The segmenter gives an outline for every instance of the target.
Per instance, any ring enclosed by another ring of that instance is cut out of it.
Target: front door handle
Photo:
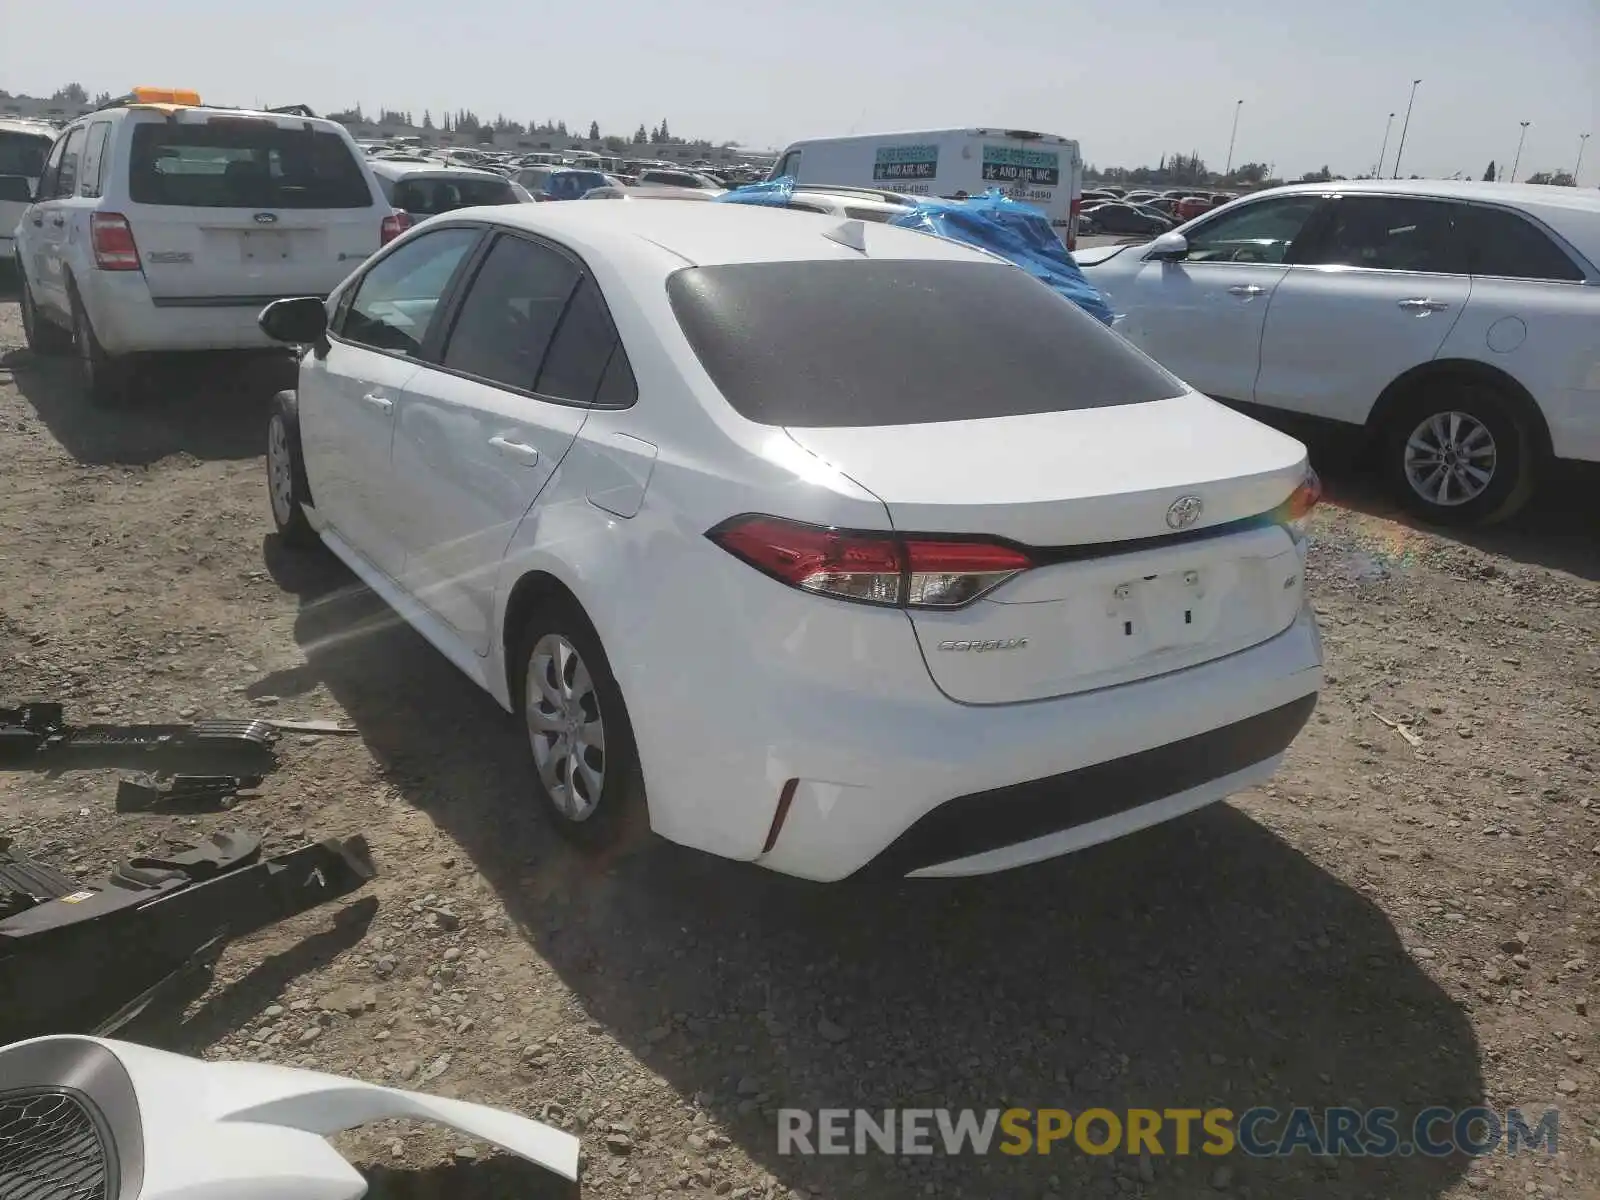
[[[529,466],[536,465],[539,457],[537,448],[525,443],[512,441],[502,436],[494,436],[489,439],[489,445],[504,457],[512,458]]]
[[[37,215],[37,214],[32,217],[32,224],[36,226],[42,226],[43,222],[42,215]]]
[[[1235,285],[1228,288],[1229,294],[1240,297],[1251,298],[1265,293],[1266,289],[1256,285]]]
[[[1429,298],[1407,298],[1396,302],[1399,308],[1421,314],[1443,311],[1450,307],[1449,303]]]
[[[380,393],[376,392],[367,392],[361,397],[362,401],[382,411],[393,410],[393,401]]]
[[[62,227],[64,224],[64,217],[60,216],[52,217],[52,224],[57,227]]]

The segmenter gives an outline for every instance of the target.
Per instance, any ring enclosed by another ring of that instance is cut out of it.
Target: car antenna
[[[865,224],[862,220],[852,219],[843,222],[836,227],[825,232],[823,236],[839,244],[864,254],[868,251],[865,241]]]

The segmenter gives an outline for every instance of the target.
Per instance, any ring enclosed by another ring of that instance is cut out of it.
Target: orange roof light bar
[[[200,106],[202,102],[198,92],[192,89],[181,89],[141,86],[133,88],[130,94],[130,102],[142,104],[166,104],[184,106]]]

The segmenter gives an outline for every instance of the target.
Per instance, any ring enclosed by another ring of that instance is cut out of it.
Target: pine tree
[[[601,134],[597,121],[591,121],[588,134],[588,140],[593,141],[601,141]]]
[[[1497,177],[1495,161],[1491,161],[1481,180],[1492,182],[1496,180]]]
[[[669,132],[667,120],[663,119],[659,127],[658,135],[658,141],[662,143],[667,143],[672,140]]]

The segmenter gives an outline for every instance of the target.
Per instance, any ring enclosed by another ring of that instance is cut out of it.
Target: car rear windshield
[[[516,203],[517,199],[509,180],[463,176],[449,177],[429,177],[404,179],[396,183],[392,201],[395,206],[415,215],[431,216],[465,207]]]
[[[140,123],[133,132],[130,172],[130,199],[139,204],[219,208],[296,209],[339,209],[372,207],[373,199],[367,180],[345,141],[335,133],[280,127],[269,121],[225,118],[199,123]]]
[[[748,420],[774,426],[851,427],[942,422],[1143,403],[1182,394],[1183,385],[1077,307],[1017,268],[994,262],[864,259],[782,262],[685,268],[668,277],[667,290],[679,324],[710,377],[733,408]]]
[[[48,136],[10,131],[0,131],[0,175],[18,175],[36,179],[42,175],[44,162],[52,145],[52,140]]]

